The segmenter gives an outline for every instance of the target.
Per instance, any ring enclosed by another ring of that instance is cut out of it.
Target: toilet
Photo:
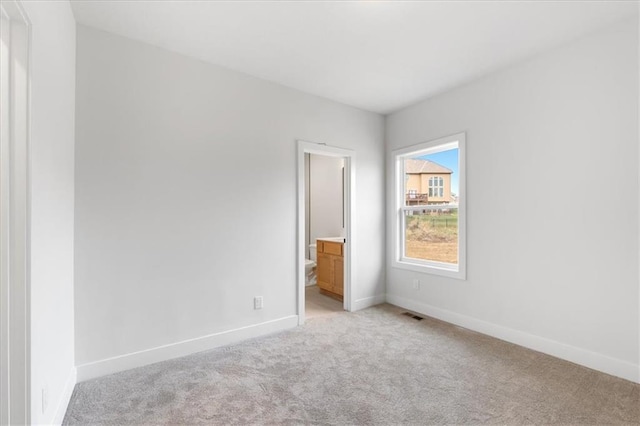
[[[316,285],[316,277],[315,273],[316,259],[317,252],[316,251],[316,244],[310,244],[309,247],[310,255],[310,259],[305,259],[305,285],[307,286]]]
[[[310,255],[309,259],[314,263],[313,267],[314,266],[317,259],[317,244],[315,243],[309,245],[309,249]]]

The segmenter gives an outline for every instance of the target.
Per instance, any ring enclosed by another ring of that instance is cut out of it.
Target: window
[[[465,269],[465,133],[451,136],[394,151],[396,204],[395,249],[393,266],[396,267],[462,279],[466,278]],[[426,200],[417,203],[414,198],[420,193],[426,193]],[[422,191],[407,187],[421,183]]]
[[[429,197],[440,197],[440,198],[444,197],[444,181],[442,177],[430,177],[429,180]]]

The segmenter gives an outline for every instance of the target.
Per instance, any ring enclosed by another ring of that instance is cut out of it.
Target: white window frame
[[[464,132],[392,151],[394,165],[395,217],[394,236],[395,248],[392,266],[397,268],[432,274],[464,280],[466,279],[466,145],[466,134]],[[457,204],[444,204],[405,206],[405,183],[404,160],[420,155],[427,155],[449,150],[458,148],[458,173],[459,183]],[[438,210],[453,208],[458,207],[458,263],[454,264],[405,257],[405,234],[404,223],[406,211]]]

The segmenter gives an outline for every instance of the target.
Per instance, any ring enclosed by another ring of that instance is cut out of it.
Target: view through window
[[[434,267],[454,272],[460,272],[459,265],[461,261],[461,228],[460,224],[461,164],[461,140],[465,135],[457,135],[461,138],[452,138],[419,145],[412,150],[396,154],[398,178],[397,186],[398,190],[399,248],[398,262],[429,268]]]

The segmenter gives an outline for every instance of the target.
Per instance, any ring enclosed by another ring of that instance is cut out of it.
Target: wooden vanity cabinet
[[[316,273],[317,283],[321,293],[342,301],[344,293],[344,243],[331,241],[317,240],[317,262]]]

